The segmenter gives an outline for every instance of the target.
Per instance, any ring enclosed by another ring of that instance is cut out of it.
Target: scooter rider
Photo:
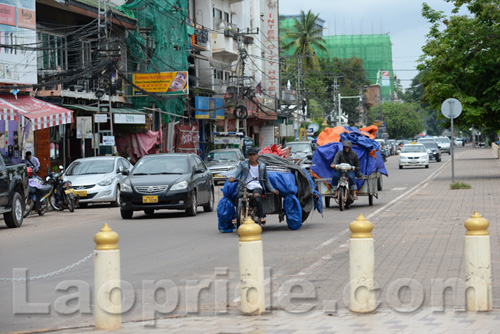
[[[271,192],[278,195],[279,194],[278,190],[275,190],[268,178],[266,164],[262,162],[257,161],[258,157],[258,150],[252,147],[247,150],[248,161],[244,161],[239,164],[233,175],[243,181],[246,185],[248,192],[253,194],[257,205],[258,215],[262,224],[265,224],[266,218],[263,208],[262,201],[262,195],[266,188]],[[237,190],[238,198],[241,198],[243,194],[242,189],[242,183],[239,183]],[[228,182],[234,182],[234,177],[230,177]]]
[[[335,168],[336,165],[343,163],[347,163],[355,167],[356,171],[348,171],[347,174],[349,181],[350,185],[350,189],[353,190],[353,199],[357,201],[357,186],[355,180],[355,176],[362,177],[362,173],[360,172],[360,168],[359,159],[357,153],[352,150],[352,142],[347,140],[343,142],[343,150],[337,152],[331,164],[331,168]],[[332,178],[332,186],[337,186],[338,182],[342,175],[342,172],[339,170],[335,170],[335,173]],[[333,197],[338,199],[338,189],[336,189]]]

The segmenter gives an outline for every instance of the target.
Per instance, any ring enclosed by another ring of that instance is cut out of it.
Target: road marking
[[[401,191],[407,189],[407,187],[396,187],[390,190],[394,191]]]

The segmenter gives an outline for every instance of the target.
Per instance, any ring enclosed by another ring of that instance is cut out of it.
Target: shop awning
[[[27,96],[20,96],[0,95],[0,120],[18,120],[17,115],[24,116],[32,121],[32,130],[38,130],[62,124],[72,123],[73,119],[72,116],[73,112],[72,111],[35,98]]]
[[[65,104],[63,106],[68,108],[71,109],[89,111],[96,113],[100,113],[98,107],[95,106],[85,105]],[[145,112],[142,112],[138,110],[129,108],[117,108],[113,107],[112,109],[112,113],[115,114],[145,114]]]

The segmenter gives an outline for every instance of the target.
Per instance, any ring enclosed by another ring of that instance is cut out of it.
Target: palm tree
[[[294,23],[292,29],[286,28],[282,29],[283,34],[281,42],[284,50],[289,51],[293,50],[293,56],[305,57],[304,63],[305,67],[319,67],[319,60],[316,54],[316,49],[324,52],[328,54],[328,51],[325,45],[325,41],[321,35],[323,28],[319,27],[316,23],[319,14],[315,15],[309,10],[307,14],[301,9],[300,20],[294,17],[293,16]]]

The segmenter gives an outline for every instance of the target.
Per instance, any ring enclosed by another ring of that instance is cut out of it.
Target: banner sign
[[[37,84],[37,52],[35,47],[37,44],[36,36],[35,9],[35,0],[11,1],[13,0],[0,0],[0,45],[3,45],[0,49],[0,83],[19,84]],[[33,46],[26,48],[19,48],[19,45]],[[43,62],[43,57],[39,55],[39,57]]]
[[[272,98],[267,101],[262,102],[274,110],[274,102],[273,98],[279,97],[280,70],[279,63],[279,25],[278,0],[261,0],[260,7],[262,11],[260,26],[260,39],[263,45],[263,70],[264,74],[262,77],[262,90],[266,97]]]
[[[180,71],[178,72],[143,73],[139,73],[133,74],[133,83],[146,92],[170,95],[183,95],[189,93],[188,84],[188,71]],[[134,87],[134,95],[144,95],[144,92]]]
[[[220,98],[213,98],[207,97],[195,96],[195,119],[224,119],[225,117],[224,99]]]
[[[382,71],[382,86],[390,86],[390,75],[389,71]]]

